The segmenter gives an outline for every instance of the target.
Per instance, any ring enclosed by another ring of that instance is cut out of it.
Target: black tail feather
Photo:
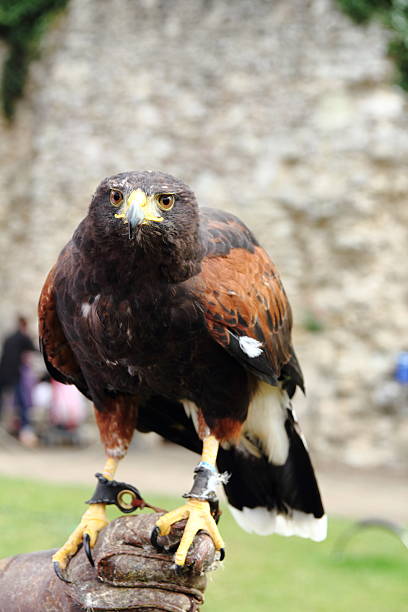
[[[271,522],[275,520],[276,515],[290,519],[298,513],[312,520],[325,516],[318,486],[308,452],[297,430],[297,425],[289,411],[285,426],[289,441],[289,451],[287,460],[284,465],[273,465],[266,456],[255,456],[243,447],[231,446],[227,448],[220,447],[217,460],[217,465],[220,472],[227,472],[231,475],[224,487],[229,504],[237,510],[246,513],[252,509],[261,509],[271,514]],[[141,431],[154,431],[171,441],[197,453],[201,453],[202,444],[196,432],[192,421],[186,414],[181,402],[173,401],[160,397],[154,397],[140,407],[137,428]],[[291,533],[322,540],[323,527],[319,531],[318,537],[302,532],[287,530]],[[242,526],[246,528],[245,521],[241,521],[234,515]],[[276,530],[279,534],[284,531],[271,528],[270,533]],[[257,531],[255,527],[248,530]]]
[[[229,481],[224,487],[230,504],[241,511],[243,507],[251,508],[264,507],[270,510],[276,509],[279,513],[290,514],[291,510],[298,510],[318,518],[324,516],[324,511],[319,490],[309,455],[303,443],[292,422],[288,419],[285,425],[290,442],[287,462],[281,466],[273,465],[265,456],[255,457],[245,450],[238,447],[232,447],[228,450],[220,449],[218,460],[219,471],[228,471],[231,475]]]

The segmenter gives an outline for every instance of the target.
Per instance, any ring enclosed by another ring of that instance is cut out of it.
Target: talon
[[[152,531],[150,537],[150,541],[153,547],[157,549],[159,552],[163,552],[165,550],[163,546],[158,542],[158,537],[160,534],[160,528],[157,526],[155,526]]]
[[[95,563],[93,557],[91,548],[90,543],[90,536],[88,533],[84,533],[83,538],[83,544],[86,555],[92,567],[95,567]]]
[[[170,532],[172,525],[180,520],[187,518],[187,522],[180,542],[177,546],[177,550],[175,556],[175,561],[176,567],[183,567],[189,550],[198,531],[203,530],[209,534],[217,550],[223,551],[224,543],[219,533],[213,517],[210,512],[210,508],[207,501],[200,500],[193,498],[189,498],[187,504],[160,517],[156,525],[157,531],[152,532],[152,543],[157,542],[157,534],[166,535]],[[224,558],[225,552],[219,554]]]
[[[221,548],[219,551],[220,555],[219,561],[223,561],[225,558],[225,548]]]
[[[72,582],[64,576],[61,568],[58,562],[57,561],[53,561],[53,568],[55,573],[60,580],[68,584],[71,584]]]
[[[182,576],[184,572],[186,566],[182,565],[175,564],[175,572],[177,576]]]
[[[70,558],[75,555],[82,544],[83,544],[87,556],[91,564],[94,565],[91,550],[95,543],[99,533],[108,523],[106,516],[104,503],[91,504],[82,517],[79,525],[72,533],[66,542],[53,556],[52,561],[57,563],[58,568],[60,572],[55,568],[58,576],[62,569],[66,568]]]
[[[169,547],[164,549],[166,553],[172,554],[176,552],[178,548],[179,544],[179,542],[178,542],[174,544],[169,546]]]
[[[168,554],[172,554],[176,552],[179,545],[179,543],[176,543],[167,547],[167,548],[158,542],[158,538],[161,534],[160,528],[157,526],[155,526],[151,533],[150,537],[150,541],[153,547],[160,552],[163,552]]]

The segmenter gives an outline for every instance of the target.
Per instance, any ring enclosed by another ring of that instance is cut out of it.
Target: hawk
[[[180,180],[162,172],[134,171],[114,175],[102,181],[94,194],[88,212],[47,277],[39,301],[40,344],[49,373],[62,383],[73,384],[94,403],[97,424],[107,458],[100,481],[112,484],[119,461],[125,456],[134,431],[153,431],[202,455],[185,505],[160,517],[151,539],[159,547],[158,538],[169,533],[173,524],[182,518],[188,519],[175,559],[176,567],[181,568],[197,530],[207,530],[222,558],[225,549],[212,512],[216,485],[222,481],[233,517],[246,530],[262,534],[298,535],[322,541],[326,534],[326,519],[311,461],[290,401],[298,388],[304,390],[302,373],[291,340],[292,312],[276,268],[249,229],[236,216],[211,208],[198,207],[194,192]],[[52,559],[59,577],[84,539],[89,553],[106,522],[105,499],[101,493],[93,497],[76,530]]]

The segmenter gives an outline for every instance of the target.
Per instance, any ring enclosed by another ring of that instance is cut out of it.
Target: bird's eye
[[[174,206],[175,200],[175,196],[170,194],[163,194],[159,196],[158,197],[157,201],[159,206],[162,210],[169,210]]]
[[[122,203],[123,199],[123,194],[118,190],[114,190],[113,188],[110,192],[110,201],[112,205],[117,207]]]

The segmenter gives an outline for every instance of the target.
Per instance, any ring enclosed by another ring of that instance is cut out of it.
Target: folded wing
[[[206,208],[202,215],[205,224],[207,253],[202,265],[202,275],[201,299],[205,312],[206,325],[213,338],[260,379],[272,385],[277,385],[279,380],[292,397],[297,385],[303,389],[303,377],[291,343],[292,314],[288,300],[276,268],[265,251],[258,244],[248,229],[235,217]]]

